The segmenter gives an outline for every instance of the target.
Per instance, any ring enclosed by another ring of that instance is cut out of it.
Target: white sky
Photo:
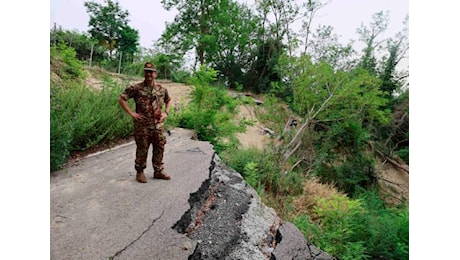
[[[390,11],[390,23],[385,36],[392,37],[397,31],[401,30],[404,17],[409,14],[409,4],[408,0],[332,0],[328,5],[320,10],[315,18],[316,24],[331,25],[344,42],[348,42],[349,39],[359,40],[355,30],[360,27],[361,23],[368,24],[373,14],[380,11]],[[130,26],[139,31],[140,39],[140,45],[144,47],[152,47],[153,41],[158,40],[165,27],[165,22],[172,22],[176,14],[176,11],[166,11],[162,6],[159,0],[119,0],[121,8],[129,12]],[[83,4],[85,0],[50,0],[50,29],[55,23],[64,29],[71,30],[77,30],[81,32],[87,31],[89,17]],[[239,1],[251,4],[255,1],[241,0]],[[102,0],[98,0],[94,2],[104,3]]]

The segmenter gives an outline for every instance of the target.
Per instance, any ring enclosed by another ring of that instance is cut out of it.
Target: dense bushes
[[[233,116],[236,112],[236,108],[239,101],[229,96],[224,88],[212,85],[216,80],[216,71],[211,69],[209,70],[202,66],[201,69],[195,72],[190,81],[194,88],[191,94],[192,100],[189,105],[178,113],[173,120],[177,122],[177,126],[185,128],[194,129],[199,139],[211,142],[216,150],[218,152],[238,144],[236,133],[245,130],[245,126],[251,122],[243,121],[237,122],[233,120]]]
[[[51,170],[57,170],[65,163],[69,154],[74,151],[79,151],[87,149],[97,144],[108,142],[127,136],[132,133],[132,123],[129,117],[126,116],[117,103],[117,98],[122,89],[116,86],[106,86],[100,91],[93,90],[81,85],[69,85],[64,88],[60,87],[51,87],[50,125],[51,129],[50,143],[51,157]]]
[[[400,208],[386,208],[382,205],[375,192],[370,191],[367,195],[362,195],[360,199],[349,199],[345,196],[335,196],[332,200],[318,199],[318,204],[310,215],[300,215],[294,219],[294,223],[309,240],[311,242],[328,253],[341,259],[409,259],[409,218],[408,207],[404,206]],[[313,222],[312,215],[315,219]]]
[[[50,88],[50,167],[51,171],[59,169],[66,163],[68,157],[72,152],[84,150],[94,145],[109,142],[127,136],[132,133],[132,123],[117,103],[118,96],[124,87],[117,84],[108,77],[106,77],[101,90],[95,90],[84,85],[82,73],[76,73],[80,70],[74,69],[72,70],[61,70],[63,74],[61,80],[57,81],[52,80]],[[63,67],[73,66],[77,63],[67,49],[55,52],[56,57],[66,57],[62,60],[64,63]],[[52,58],[52,62],[57,61]]]
[[[389,207],[380,199],[376,190],[365,191],[364,189],[355,190],[354,199],[342,193],[324,191],[326,186],[318,183],[319,188],[315,189],[300,190],[305,178],[302,174],[293,172],[288,173],[279,168],[279,164],[269,148],[262,151],[253,148],[248,149],[228,149],[220,154],[225,163],[243,175],[246,181],[253,186],[269,205],[275,207],[278,214],[285,220],[293,222],[305,236],[307,240],[324,251],[338,259],[408,259],[409,237],[409,218],[408,205],[404,204],[396,207]],[[292,200],[310,200],[303,204],[291,204]],[[327,192],[334,195],[324,196]]]

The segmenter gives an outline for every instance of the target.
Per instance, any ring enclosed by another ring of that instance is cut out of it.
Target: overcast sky
[[[384,37],[391,37],[397,32],[401,30],[404,17],[409,14],[409,0],[332,0],[327,6],[322,8],[318,13],[315,19],[315,24],[329,25],[333,27],[335,32],[345,44],[350,39],[359,40],[355,30],[360,27],[361,23],[368,25],[373,14],[380,11],[390,11],[390,24]],[[172,22],[177,12],[175,11],[166,11],[162,6],[159,0],[119,0],[121,8],[129,12],[129,25],[133,28],[139,31],[140,41],[140,45],[144,47],[151,47],[154,41],[158,40],[165,27],[165,22]],[[77,30],[81,32],[87,32],[89,17],[83,4],[85,0],[50,0],[50,28],[53,28],[54,23],[66,30]],[[247,0],[240,0],[240,2],[245,2],[250,5],[255,1]],[[98,3],[103,3],[103,0],[97,0]]]

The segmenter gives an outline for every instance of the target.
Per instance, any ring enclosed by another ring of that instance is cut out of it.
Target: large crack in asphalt
[[[181,234],[185,234],[190,238],[198,242],[193,253],[187,258],[191,260],[204,259],[225,259],[233,249],[239,245],[246,235],[241,233],[240,227],[243,214],[247,212],[252,196],[235,188],[234,185],[243,184],[243,179],[235,175],[225,175],[229,178],[223,179],[216,178],[212,174],[215,169],[214,155],[209,171],[209,178],[203,183],[197,192],[191,194],[189,200],[190,208],[172,228]]]

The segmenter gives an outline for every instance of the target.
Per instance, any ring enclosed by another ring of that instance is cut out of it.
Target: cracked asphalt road
[[[192,132],[184,129],[173,129],[167,140],[165,155],[165,169],[173,178],[168,181],[152,179],[151,150],[145,172],[149,183],[142,184],[135,181],[134,161],[135,157],[135,146],[133,142],[85,157],[77,164],[57,172],[54,172],[50,179],[50,259],[154,259],[158,260],[177,259],[186,259],[192,252],[196,245],[195,241],[171,228],[190,207],[188,201],[190,194],[197,191],[202,183],[209,177],[209,169],[214,152],[211,143],[191,140]]]

